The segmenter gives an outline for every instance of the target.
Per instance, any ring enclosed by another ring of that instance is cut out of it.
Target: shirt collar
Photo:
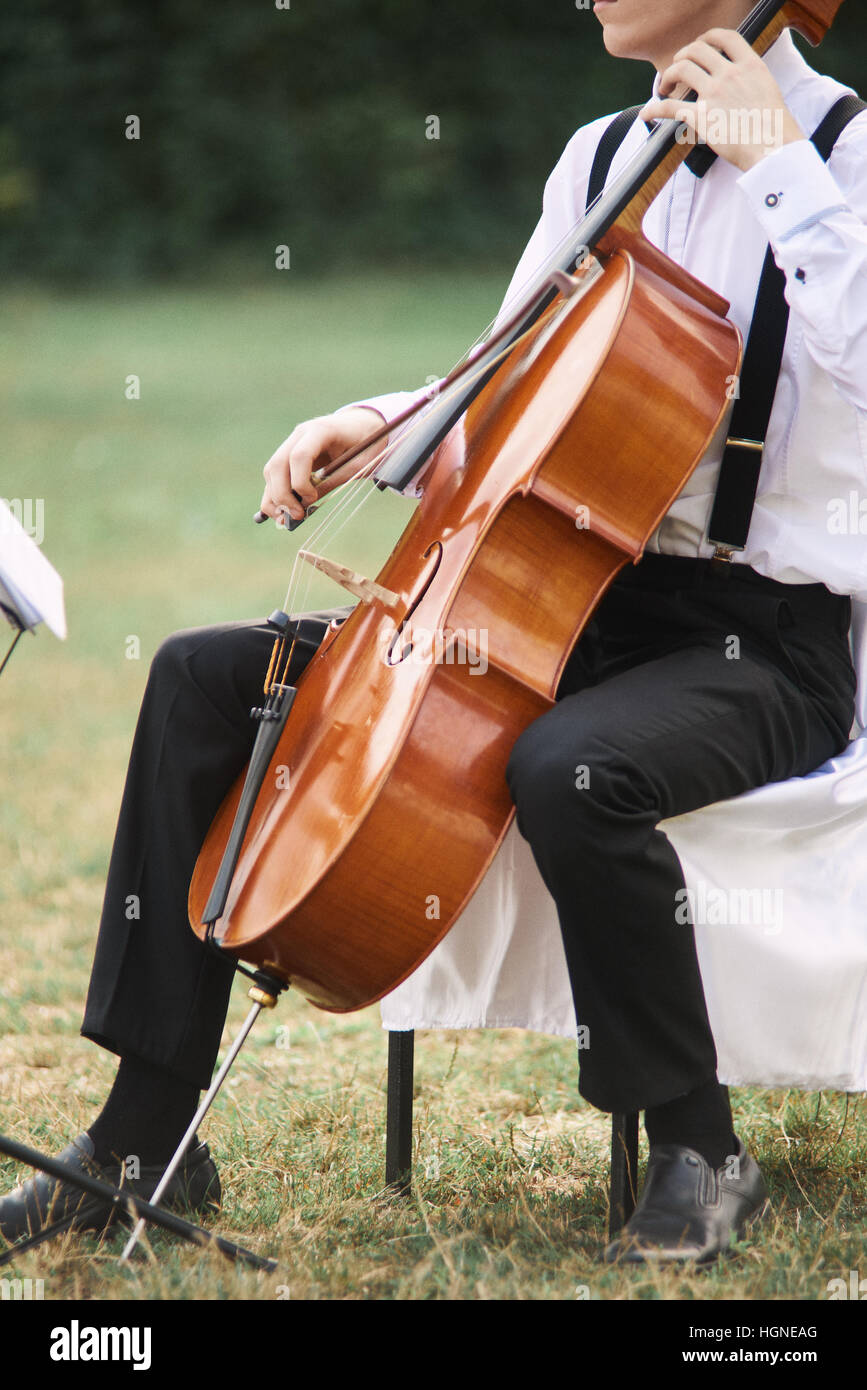
[[[791,31],[786,28],[765,55],[764,60],[785,98],[803,76],[807,65],[795,44]]]

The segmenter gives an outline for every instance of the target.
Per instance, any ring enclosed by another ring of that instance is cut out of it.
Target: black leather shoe
[[[763,1216],[769,1205],[767,1189],[760,1170],[739,1139],[737,1155],[714,1171],[695,1150],[670,1143],[651,1148],[644,1188],[633,1215],[605,1252],[605,1261],[642,1262],[691,1261],[704,1264],[729,1251],[731,1246],[743,1237],[749,1225]]]
[[[45,1174],[39,1173],[0,1200],[0,1234],[10,1243],[22,1237],[35,1235],[47,1225],[75,1214],[72,1228],[78,1230],[103,1230],[118,1220],[129,1220],[128,1214],[71,1184],[62,1182]],[[202,1143],[188,1150],[184,1160],[161,1199],[160,1205],[195,1212],[217,1210],[222,1193],[219,1176],[206,1144]],[[94,1144],[86,1133],[79,1136],[56,1157],[73,1172],[84,1173],[116,1186],[121,1186],[133,1194],[149,1200],[167,1166],[142,1167],[138,1179],[122,1181],[121,1165],[99,1165],[93,1160]]]

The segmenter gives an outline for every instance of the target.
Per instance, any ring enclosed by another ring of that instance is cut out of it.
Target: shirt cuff
[[[812,142],[806,139],[783,146],[765,157],[738,179],[738,183],[772,244],[776,245],[817,223],[832,212],[847,209],[848,205],[833,177]]]
[[[412,392],[399,392],[349,403],[338,409],[343,410],[361,406],[377,411],[389,425],[411,405],[425,399],[431,399],[433,387]],[[421,495],[417,483],[413,482],[406,488],[402,490],[402,495],[414,499]],[[403,431],[411,427],[413,420],[411,419],[396,432],[391,434],[390,440],[392,444],[402,435]]]
[[[387,423],[391,423],[405,410],[428,393],[422,390],[415,392],[402,392],[390,393],[377,397],[352,402],[338,408],[343,410],[355,407],[364,407],[377,411]]]

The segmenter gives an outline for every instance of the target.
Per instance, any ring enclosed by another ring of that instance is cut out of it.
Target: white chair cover
[[[807,777],[774,784],[662,823],[682,862],[695,913],[698,954],[723,1083],[867,1091],[867,732],[867,604],[854,605],[852,644],[859,684],[856,736],[844,752]],[[574,1037],[575,1020],[556,912],[527,846],[513,825],[474,897],[446,938],[412,976],[381,1002],[383,1025],[386,1029],[512,1027]]]

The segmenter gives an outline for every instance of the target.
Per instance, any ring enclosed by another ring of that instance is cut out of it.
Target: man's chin
[[[643,55],[636,54],[623,35],[618,35],[615,29],[611,26],[606,26],[603,30],[603,43],[609,55],[617,58],[630,59],[638,58]]]
[[[618,24],[614,19],[603,20],[597,16],[602,29],[602,37],[605,48],[610,55],[619,58],[632,58],[637,56],[629,40],[628,33],[624,31],[623,23]]]
[[[638,49],[634,42],[630,42],[625,34],[617,32],[615,26],[606,26],[602,36],[605,49],[610,56],[621,59],[647,62],[653,65],[653,60],[649,54]]]

